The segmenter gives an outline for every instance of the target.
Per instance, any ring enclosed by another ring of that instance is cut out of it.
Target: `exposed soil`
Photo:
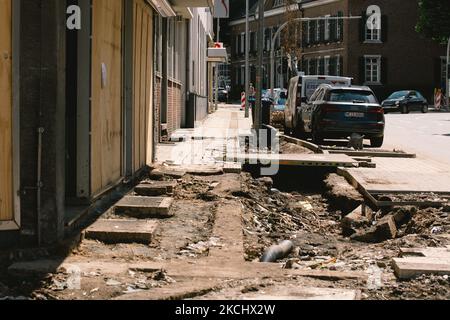
[[[187,175],[179,179],[174,198],[173,217],[159,221],[159,228],[151,245],[126,244],[108,245],[93,240],[84,240],[68,258],[74,261],[91,261],[108,264],[81,275],[81,286],[78,290],[71,287],[71,275],[63,272],[38,278],[18,279],[7,276],[4,269],[0,278],[0,296],[23,297],[37,299],[111,299],[135,292],[154,293],[153,297],[159,297],[159,290],[172,288],[178,297],[201,299],[231,299],[254,298],[266,294],[283,294],[287,288],[295,288],[301,286],[361,290],[361,299],[450,299],[450,281],[444,276],[423,276],[411,281],[398,281],[393,274],[391,259],[399,256],[399,249],[403,247],[440,247],[450,244],[448,208],[409,209],[402,219],[396,237],[379,243],[364,243],[351,240],[343,235],[341,221],[350,208],[360,203],[360,196],[355,190],[347,189],[343,181],[333,175],[330,180],[326,171],[289,172],[282,169],[280,175],[272,178],[253,176],[248,173],[211,176],[199,176]],[[282,277],[278,275],[279,269],[274,270],[273,277],[238,279],[224,279],[213,281],[202,280],[202,286],[194,285],[184,276],[170,276],[164,268],[135,271],[121,268],[124,263],[169,263],[175,265],[170,272],[183,273],[183,264],[209,272],[209,267],[219,268],[210,257],[211,249],[224,247],[223,239],[214,235],[214,229],[220,230],[220,226],[215,225],[218,207],[231,202],[242,204],[242,219],[244,259],[259,267],[259,259],[266,248],[283,240],[291,240],[295,247],[290,255],[279,261],[286,269],[311,270],[325,270],[341,272],[358,272],[368,275],[368,281],[351,279],[331,280],[297,276]],[[396,208],[388,211],[370,212],[374,221],[388,215],[397,215],[400,209]],[[103,218],[119,218],[107,210]],[[110,273],[115,264],[120,269]]]
[[[315,153],[311,150],[302,146],[292,143],[286,141],[282,141],[280,144],[280,153],[283,154],[313,154]]]

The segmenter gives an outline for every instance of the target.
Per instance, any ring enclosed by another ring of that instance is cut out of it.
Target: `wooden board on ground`
[[[393,265],[396,276],[400,279],[410,279],[424,274],[445,275],[450,275],[450,246],[442,248],[426,248],[422,249],[416,248],[402,248],[401,250],[402,258],[393,258]]]
[[[126,196],[121,200],[114,206],[114,210],[115,214],[128,216],[138,218],[152,218],[161,217],[159,218],[169,217],[173,215],[170,210],[172,206],[174,200],[172,198],[164,197],[152,197],[130,196]]]
[[[140,196],[156,196],[169,195],[173,194],[175,188],[177,184],[175,181],[150,181],[152,182],[148,182],[142,183],[135,187],[134,191]]]
[[[12,181],[13,177],[12,168],[12,17],[11,0],[0,0],[0,95],[0,178],[0,221],[8,221],[13,219],[13,194]]]
[[[350,157],[345,155],[310,154],[237,154],[237,161],[243,163],[269,165],[304,166],[340,167],[356,167],[359,163]]]
[[[107,243],[142,243],[147,244],[151,243],[153,235],[157,227],[158,223],[155,221],[115,220],[114,219],[108,220],[103,219],[97,221],[84,232],[87,239],[96,240]]]
[[[264,294],[258,293],[244,294],[242,298],[244,300],[360,300],[361,294],[360,290],[355,290],[335,288],[304,287],[290,288],[285,288],[277,286],[266,289]]]

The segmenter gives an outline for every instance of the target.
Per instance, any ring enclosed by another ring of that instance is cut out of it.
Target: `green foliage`
[[[415,30],[427,37],[445,44],[450,36],[450,0],[419,0],[419,20]]]

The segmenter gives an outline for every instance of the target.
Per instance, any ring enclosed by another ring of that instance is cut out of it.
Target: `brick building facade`
[[[353,77],[355,84],[368,85],[374,90],[381,101],[394,91],[404,89],[412,89],[420,91],[431,101],[435,88],[442,87],[445,77],[445,47],[423,37],[414,30],[418,20],[418,1],[402,0],[304,0],[297,3],[298,16],[306,19],[299,26],[298,41],[302,52],[298,70],[311,75],[323,74]],[[245,19],[236,16],[229,24],[232,31],[231,41],[233,57],[231,74],[233,86],[238,88],[238,92],[243,90],[243,61],[245,38]],[[268,71],[268,60],[269,54],[267,50],[269,37],[285,20],[286,6],[283,1],[270,1],[266,2],[265,23],[265,48],[264,69]],[[288,71],[280,71],[280,65],[285,69],[286,63],[283,59],[283,51],[277,43],[277,60],[275,69],[276,87],[287,84],[286,78],[290,76]],[[368,8],[374,5],[380,9],[380,27],[370,30],[366,27]],[[251,30],[255,31],[258,23],[252,17]],[[357,19],[339,19],[339,17],[362,17]],[[293,34],[281,34],[286,37],[293,37]],[[256,5],[252,10],[253,16],[256,11]],[[270,75],[265,70],[265,78]],[[254,45],[249,51],[256,50]],[[263,86],[267,88],[267,81]]]

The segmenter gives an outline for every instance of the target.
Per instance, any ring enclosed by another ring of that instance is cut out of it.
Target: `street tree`
[[[415,30],[425,36],[441,43],[446,43],[450,37],[450,0],[419,0],[419,20]]]

